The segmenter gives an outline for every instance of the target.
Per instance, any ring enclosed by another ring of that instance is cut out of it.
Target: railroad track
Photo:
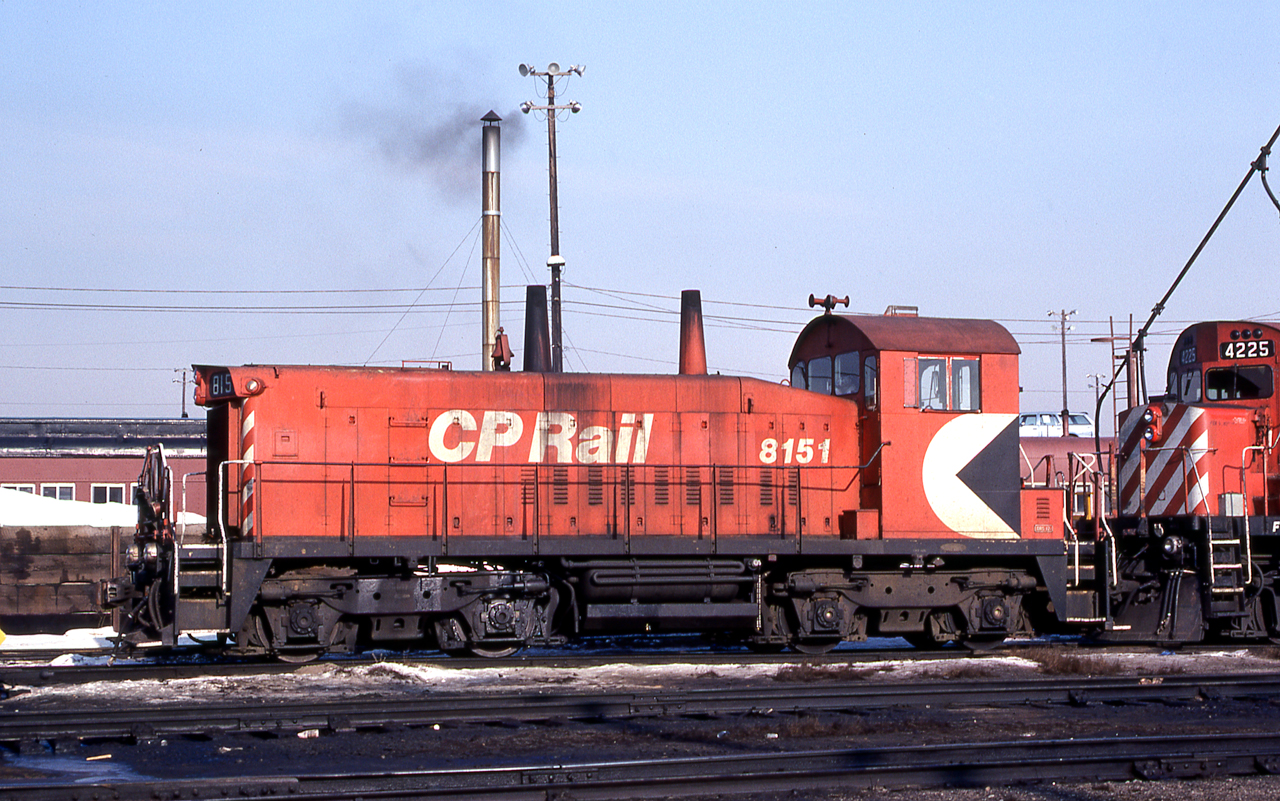
[[[0,742],[16,750],[39,751],[45,742],[56,752],[77,741],[104,739],[135,741],[182,736],[206,737],[221,734],[290,734],[307,730],[336,733],[457,723],[525,722],[703,715],[766,714],[883,709],[888,707],[1009,706],[1032,704],[1085,705],[1089,704],[1185,702],[1200,699],[1268,699],[1280,696],[1280,674],[1075,678],[888,683],[866,681],[734,684],[657,692],[469,692],[383,699],[317,700],[312,697],[230,703],[151,704],[118,705],[108,710],[96,699],[93,710],[24,708],[19,699],[9,702],[0,721]]]
[[[760,752],[690,758],[670,758],[564,764],[532,763],[512,766],[382,772],[344,772],[174,780],[101,781],[74,783],[10,783],[0,788],[0,800],[17,801],[100,799],[201,799],[213,797],[286,797],[313,800],[375,796],[381,799],[423,798],[462,799],[628,799],[793,792],[880,787],[1000,786],[1023,783],[1120,780],[1268,774],[1280,773],[1280,735],[1272,734],[1203,735],[1190,742],[1182,736],[993,742],[884,748]]]

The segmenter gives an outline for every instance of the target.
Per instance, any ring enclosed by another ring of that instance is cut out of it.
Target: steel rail
[[[1068,740],[1016,741],[829,750],[777,751],[695,757],[441,769],[233,777],[173,780],[111,780],[58,784],[40,780],[27,784],[16,782],[0,786],[0,800],[33,801],[98,798],[131,799],[281,796],[315,801],[352,798],[539,799],[562,797],[605,800],[847,789],[963,786],[978,787],[1066,781],[1118,781],[1280,773],[1280,734],[1223,735],[1081,738]]]
[[[144,740],[178,736],[247,733],[290,733],[311,729],[333,732],[428,726],[441,723],[619,719],[639,717],[852,711],[898,707],[1013,706],[1031,704],[1083,705],[1092,703],[1185,702],[1200,699],[1273,698],[1280,694],[1280,674],[1223,675],[1024,680],[940,681],[930,683],[808,682],[703,687],[657,692],[558,693],[532,692],[432,694],[426,697],[404,697],[392,699],[319,701],[307,697],[267,702],[122,705],[114,709],[103,709],[99,698],[91,714],[82,709],[22,709],[21,696],[0,707],[0,742],[20,747],[33,743],[118,738]]]

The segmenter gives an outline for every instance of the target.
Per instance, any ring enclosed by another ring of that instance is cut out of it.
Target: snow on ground
[[[0,526],[76,526],[133,528],[137,521],[137,509],[131,504],[110,503],[98,504],[80,501],[64,501],[9,489],[0,489]],[[179,519],[191,524],[205,524],[205,517],[188,512]]]
[[[20,652],[33,650],[50,651],[61,649],[67,651],[85,651],[95,649],[110,649],[113,645],[108,638],[114,635],[114,631],[109,627],[90,629],[72,629],[63,634],[8,635],[0,646],[0,662],[8,654],[20,655]]]
[[[245,677],[208,676],[185,679],[123,681],[24,688],[26,700],[67,701],[104,694],[119,700],[146,703],[267,699],[296,696],[350,699],[448,693],[538,691],[549,693],[584,691],[656,692],[708,682],[810,681],[859,679],[872,682],[946,681],[957,677],[1020,680],[1045,676],[1035,652],[1015,651],[979,656],[959,652],[954,659],[852,661],[840,663],[816,663],[797,655],[793,663],[745,664],[740,663],[640,665],[625,662],[581,667],[539,667],[523,665],[517,660],[495,662],[494,667],[458,669],[442,654],[438,664],[398,661],[394,653],[374,652],[383,659],[372,664],[337,661],[313,663],[288,674]],[[1158,677],[1183,673],[1236,673],[1276,671],[1276,654],[1239,649],[1189,653],[1138,649],[1121,651],[1085,650],[1074,655],[1098,675]],[[38,635],[15,637],[0,646],[0,663],[8,655],[19,659],[23,648],[82,650],[109,646],[110,629],[77,629],[62,636]],[[50,664],[109,664],[114,659],[105,651],[101,656],[64,654]]]

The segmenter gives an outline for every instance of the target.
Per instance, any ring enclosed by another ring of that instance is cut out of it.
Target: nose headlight
[[[1155,407],[1148,407],[1142,414],[1142,420],[1145,426],[1141,436],[1146,444],[1150,444],[1161,440],[1162,436],[1162,415]]]

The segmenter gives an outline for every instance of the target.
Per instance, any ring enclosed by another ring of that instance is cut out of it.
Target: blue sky
[[[802,4],[677,3],[84,3],[0,1],[0,250],[5,261],[0,313],[0,416],[169,416],[181,411],[176,369],[195,363],[371,363],[443,358],[463,370],[479,366],[479,117],[492,108],[505,118],[502,172],[504,327],[522,332],[522,285],[547,279],[546,123],[516,110],[539,89],[516,65],[586,65],[557,91],[584,109],[558,123],[561,247],[565,261],[566,365],[577,371],[674,372],[680,289],[703,290],[710,369],[779,380],[810,293],[849,295],[853,312],[880,313],[888,304],[916,304],[925,315],[1000,319],[1023,344],[1023,409],[1060,407],[1061,360],[1049,310],[1075,309],[1067,369],[1073,409],[1093,405],[1087,375],[1109,371],[1108,318],[1141,325],[1280,122],[1280,59],[1270,39],[1280,17],[1275,3]],[[1173,334],[1193,319],[1280,318],[1276,280],[1280,217],[1254,179],[1156,326],[1149,373],[1161,375]]]

